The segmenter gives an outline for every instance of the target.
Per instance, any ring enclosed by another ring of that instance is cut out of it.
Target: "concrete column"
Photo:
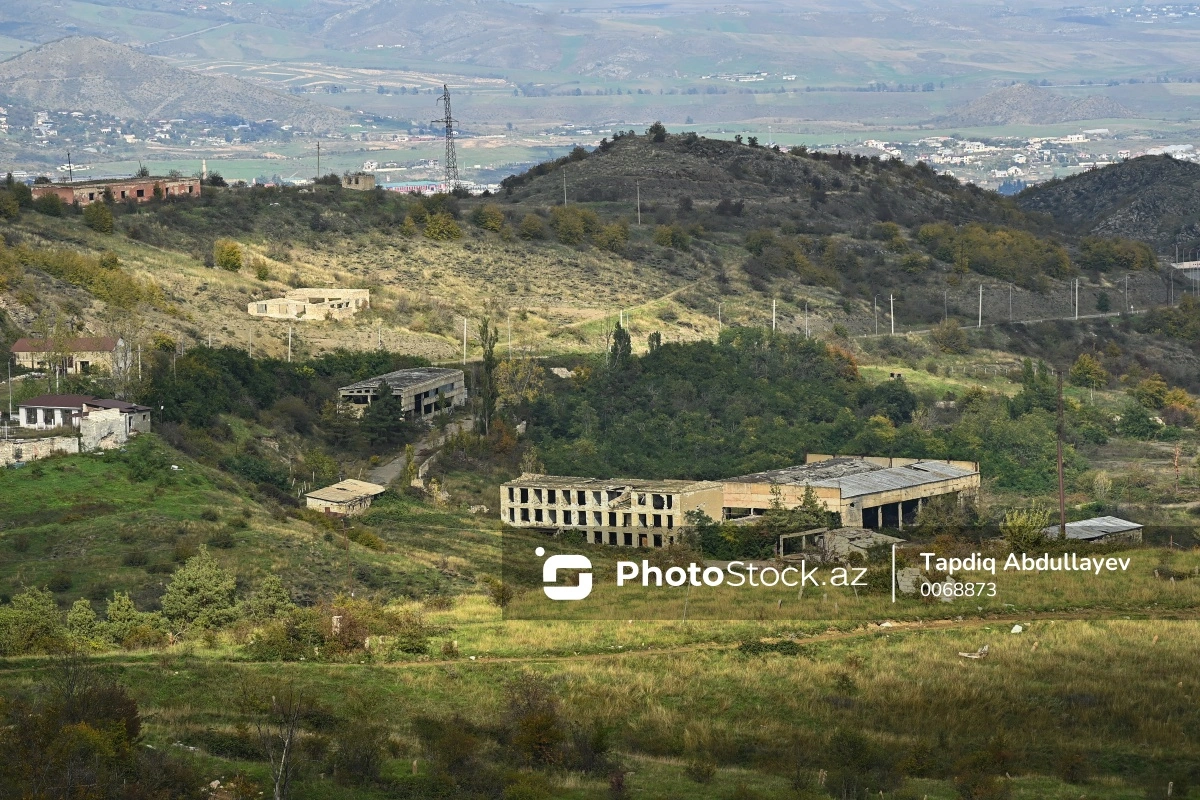
[[[897,509],[897,529],[903,529],[903,501],[899,501],[896,503]]]

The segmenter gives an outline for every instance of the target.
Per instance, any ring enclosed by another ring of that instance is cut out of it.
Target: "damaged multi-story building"
[[[588,543],[635,547],[662,547],[677,544],[689,512],[700,511],[712,518],[720,517],[723,495],[722,484],[708,481],[578,478],[527,473],[501,486],[501,515],[504,522],[515,527],[582,532]]]
[[[460,369],[429,367],[419,367],[399,370],[363,380],[338,389],[340,400],[354,413],[360,413],[379,396],[380,388],[385,382],[391,394],[400,400],[403,417],[410,419],[421,419],[466,404],[468,397],[464,372]]]
[[[923,505],[932,498],[949,495],[960,499],[977,495],[980,485],[978,463],[963,461],[809,454],[801,465],[725,479],[723,505],[725,518],[762,514],[777,503],[787,509],[801,505],[809,489],[828,511],[839,514],[842,526],[876,529],[882,528],[897,529],[914,524]]]

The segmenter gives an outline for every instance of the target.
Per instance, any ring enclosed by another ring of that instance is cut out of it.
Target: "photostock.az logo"
[[[543,572],[544,592],[550,600],[582,600],[590,594],[592,587],[592,575],[590,571],[579,572],[577,586],[556,586],[558,570],[591,570],[592,564],[586,556],[574,554],[553,555],[544,561]],[[534,552],[539,557],[544,556],[546,549],[539,547]]]

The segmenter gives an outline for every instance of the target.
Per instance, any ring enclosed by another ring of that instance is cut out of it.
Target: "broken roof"
[[[1088,540],[1099,539],[1109,535],[1131,532],[1143,528],[1141,524],[1111,516],[1104,516],[1084,520],[1066,523],[1066,535],[1067,539]],[[1052,537],[1057,537],[1059,532],[1059,525],[1054,525],[1043,528],[1043,533]]]
[[[68,352],[111,352],[117,349],[118,339],[111,337],[92,337],[90,338],[67,338],[61,344],[61,348]],[[10,348],[11,352],[17,353],[21,352],[38,353],[50,352],[55,349],[55,343],[49,340],[23,337],[16,340]]]
[[[675,480],[658,480],[615,478],[606,479],[547,475],[525,473],[520,478],[507,482],[504,486],[580,490],[626,490],[644,492],[674,493],[707,489],[721,489],[721,483],[710,481]]]
[[[376,390],[382,382],[386,382],[395,394],[399,390],[436,380],[456,380],[462,378],[464,372],[458,369],[427,367],[418,367],[398,370],[363,380],[344,387],[340,387],[339,392]]]
[[[306,493],[305,497],[331,502],[350,502],[356,500],[374,497],[386,491],[386,487],[376,484],[354,479],[348,479],[332,485]]]
[[[104,409],[117,409],[123,411],[132,411],[137,410],[148,411],[150,408],[119,400],[98,398],[93,396],[76,394],[62,395],[47,394],[27,399],[19,402],[17,407],[52,408],[58,409],[69,408],[81,408],[85,406]]]
[[[766,483],[839,489],[843,498],[889,491],[978,474],[977,470],[966,469],[943,461],[920,461],[902,466],[885,467],[860,458],[843,456],[821,461],[726,479],[730,483]]]

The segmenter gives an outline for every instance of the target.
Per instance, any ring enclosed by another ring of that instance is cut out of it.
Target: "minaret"
[[[202,159],[202,180],[207,180],[208,177],[207,172],[207,168],[206,159]]]

